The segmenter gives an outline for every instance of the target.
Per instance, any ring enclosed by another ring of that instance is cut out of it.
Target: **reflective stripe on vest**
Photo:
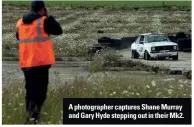
[[[37,25],[37,35],[39,35],[35,38],[31,39],[24,39],[20,40],[20,43],[25,43],[38,42],[43,42],[51,39],[48,37],[41,37],[41,18],[39,18],[37,22],[38,22]]]

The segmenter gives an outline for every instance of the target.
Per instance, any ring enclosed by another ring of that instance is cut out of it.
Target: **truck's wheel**
[[[137,59],[138,59],[139,56],[136,50],[132,50],[132,58]]]
[[[151,57],[147,51],[145,51],[144,54],[144,59],[147,60],[151,60]]]
[[[177,55],[172,57],[173,60],[178,60],[178,53]]]

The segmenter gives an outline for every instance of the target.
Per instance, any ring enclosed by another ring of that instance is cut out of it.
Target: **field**
[[[100,7],[98,6],[103,7],[154,7],[173,6],[186,7],[191,6],[191,1],[175,1],[177,2],[171,1],[140,1],[142,2],[136,1],[132,1],[128,2],[124,1],[110,1],[112,2],[106,1],[95,1],[89,0],[91,1],[85,1],[77,0],[75,1],[47,1],[45,2],[48,7],[58,7],[56,6],[65,7]],[[30,6],[30,2],[26,1],[3,1],[3,3],[1,4],[8,6]]]
[[[46,2],[48,9],[49,15],[53,15],[62,26],[63,30],[63,34],[59,36],[51,36],[54,44],[56,56],[59,57],[83,57],[87,56],[88,47],[96,43],[98,38],[105,36],[115,38],[134,36],[140,33],[151,32],[177,32],[181,31],[186,33],[190,33],[191,27],[191,2],[151,2],[90,2],[84,3],[80,1],[78,2]],[[156,74],[152,70],[148,71],[138,62],[125,61],[125,65],[130,70],[110,71],[105,70],[104,64],[109,67],[113,66],[116,67],[120,63],[116,54],[111,51],[106,53],[95,56],[91,64],[81,67],[77,66],[77,63],[80,64],[86,61],[75,61],[69,60],[64,63],[57,64],[51,69],[50,74],[51,76],[48,97],[43,108],[40,124],[62,124],[62,97],[78,97],[93,98],[97,97],[108,98],[161,98],[172,98],[170,97],[180,98],[191,97],[191,80],[186,78],[182,75],[169,75],[162,71]],[[3,96],[2,118],[3,124],[23,124],[25,119],[24,84],[22,74],[18,67],[17,61],[8,62],[4,61],[3,68]],[[18,43],[15,37],[15,26],[16,22],[24,13],[28,12],[29,6],[29,2],[19,2],[3,1],[2,14],[2,30],[3,34],[2,39],[3,57],[18,57],[17,53]],[[103,30],[105,33],[98,33],[97,30]],[[76,63],[76,67],[72,64]],[[80,75],[76,76],[78,72]]]
[[[128,7],[130,4],[126,2],[126,7],[125,5],[113,6],[102,7],[94,6],[90,7],[86,6],[82,7],[73,7],[59,8],[59,4],[60,3],[56,2],[56,7],[49,7],[49,15],[53,15],[61,24],[63,29],[64,34],[55,38],[53,35],[52,39],[54,43],[56,54],[58,56],[86,56],[87,54],[88,47],[95,43],[97,43],[97,39],[103,36],[118,38],[132,36],[136,35],[140,33],[148,32],[152,31],[157,32],[177,32],[182,31],[188,33],[191,29],[191,7],[168,7],[160,8],[162,7],[152,8],[136,8]],[[17,56],[16,50],[18,46],[18,42],[15,38],[15,25],[17,20],[26,12],[28,12],[28,7],[23,6],[18,8],[17,1],[15,6],[9,6],[3,2],[3,28],[3,57]],[[97,31],[102,30],[105,32],[102,34],[98,34]],[[62,6],[68,5],[65,1]],[[131,5],[137,6],[135,3]],[[146,4],[151,5],[149,2]],[[188,4],[186,1],[184,4]],[[143,4],[137,4],[143,6]]]
[[[102,74],[96,73],[91,75],[91,73],[85,77],[80,77],[73,80],[73,82],[68,82],[64,83],[58,82],[51,84],[50,85],[46,101],[41,114],[41,120],[40,124],[62,124],[62,118],[63,113],[62,108],[62,98],[65,97],[90,98],[169,98],[173,97],[178,98],[191,98],[191,81],[180,76],[156,75],[152,73],[138,72],[132,72],[124,71],[126,72],[110,73],[104,73],[104,76],[102,78]],[[3,92],[3,97],[2,104],[3,102],[2,112],[2,116],[3,124],[23,124],[25,120],[25,105],[24,98],[25,93],[24,89],[23,82],[13,82],[4,87]]]
[[[48,89],[47,99],[44,105],[41,113],[41,117],[40,124],[62,124],[63,115],[62,106],[62,98],[66,97],[89,98],[191,98],[191,80],[186,78],[182,75],[168,75],[162,70],[157,73],[154,73],[151,68],[148,68],[137,62],[127,61],[126,60],[126,64],[129,70],[120,70],[114,71],[106,70],[105,72],[105,67],[117,65],[121,62],[115,58],[117,58],[113,51],[108,53],[101,54],[95,57],[88,69],[88,71],[85,71],[79,67],[74,67],[71,69],[68,67],[59,66],[60,64],[53,67],[50,72],[51,77],[50,78],[49,91]],[[18,65],[14,66],[10,64],[6,65],[3,65],[3,88],[2,101],[3,105],[2,110],[2,116],[3,124],[23,124],[25,120],[25,104],[24,100],[25,96],[25,92],[23,79],[19,74],[17,78],[15,73],[21,73],[18,69]]]

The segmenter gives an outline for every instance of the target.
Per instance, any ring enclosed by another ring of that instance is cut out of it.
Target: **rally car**
[[[133,42],[130,49],[132,53],[132,58],[138,59],[136,58],[142,57],[146,60],[157,59],[164,59],[168,57],[168,58],[172,58],[174,60],[178,60],[178,46],[175,42],[171,42],[167,35],[166,35],[162,33],[148,33],[144,34],[138,35],[137,39]]]

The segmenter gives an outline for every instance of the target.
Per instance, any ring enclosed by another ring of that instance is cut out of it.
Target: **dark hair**
[[[45,8],[44,2],[42,1],[32,1],[31,6],[31,10],[37,12],[41,10],[43,8]]]

